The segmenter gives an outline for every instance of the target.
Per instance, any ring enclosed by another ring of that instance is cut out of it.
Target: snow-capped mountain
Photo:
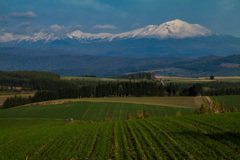
[[[143,28],[138,29],[128,32],[123,33],[116,35],[116,37],[123,38],[150,38],[165,39],[170,38],[179,39],[192,37],[207,36],[215,34],[210,30],[204,27],[197,24],[190,24],[186,22],[177,19],[175,20],[164,23],[160,25],[150,25]]]
[[[139,57],[164,56],[184,56],[197,57],[207,55],[221,55],[219,56],[234,54],[240,54],[240,39],[232,36],[220,35],[204,27],[197,24],[190,24],[179,19],[167,22],[160,25],[151,25],[131,31],[117,34],[105,33],[100,33],[96,34],[90,33],[85,33],[77,29],[67,30],[63,28],[60,32],[57,30],[42,30],[41,32],[30,35],[15,36],[14,34],[7,33],[3,36],[0,36],[0,41],[5,37],[5,41],[0,42],[0,47],[10,47],[42,50],[49,49],[57,49],[76,52],[74,53],[91,55],[112,56]]]
[[[79,30],[76,30],[61,36],[56,34],[57,33],[45,33],[43,32],[37,33],[31,36],[26,36],[18,40],[21,41],[23,40],[28,41],[32,41],[37,42],[35,41],[42,40],[49,41],[66,39],[66,38],[82,40],[86,40],[102,39],[111,41],[115,39],[141,38],[145,38],[166,39],[172,38],[175,39],[180,39],[192,37],[197,37],[214,35],[215,33],[208,29],[204,27],[197,24],[190,24],[186,22],[185,22],[178,19],[164,23],[160,25],[149,25],[143,28],[141,28],[131,31],[118,34],[102,33],[95,34],[89,33],[85,33]]]

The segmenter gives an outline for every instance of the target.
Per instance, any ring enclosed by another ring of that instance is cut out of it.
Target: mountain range
[[[151,25],[131,31],[117,34],[105,33],[91,34],[93,33],[85,33],[79,30],[76,30],[64,33],[42,31],[31,35],[24,35],[18,36],[13,40],[0,43],[0,47],[10,47],[32,49],[40,50],[55,49],[64,50],[86,55],[109,56],[139,57],[166,56],[179,56],[198,57],[206,55],[215,55],[224,56],[232,54],[240,54],[240,38],[219,34],[198,24],[191,24],[177,19],[158,25]]]
[[[239,65],[240,67],[240,38],[226,35],[222,35],[197,24],[191,24],[177,19],[160,25],[151,25],[131,31],[117,34],[103,33],[95,34],[89,33],[85,33],[79,30],[61,33],[55,32],[44,31],[30,35],[15,36],[15,40],[0,42],[0,70],[12,71],[19,70],[34,70],[49,71],[61,74],[66,76],[95,75],[99,77],[114,77],[129,73],[140,72],[154,72],[158,75],[173,76],[180,76],[191,77],[208,76],[212,74],[220,76],[240,76]]]

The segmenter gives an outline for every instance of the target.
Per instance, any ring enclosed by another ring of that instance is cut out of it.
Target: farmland
[[[240,113],[227,113],[225,114],[206,115],[196,116],[168,117],[137,120],[120,121],[116,122],[101,122],[82,124],[76,121],[71,123],[63,120],[45,119],[0,119],[1,134],[0,141],[0,159],[91,159],[239,159],[240,145]]]
[[[211,99],[213,100],[217,100],[219,103],[224,102],[225,105],[227,109],[228,109],[233,106],[237,107],[238,110],[240,110],[240,95],[227,95],[225,96],[212,96]]]
[[[122,120],[127,120],[127,113],[130,112],[135,113],[139,110],[144,110],[148,111],[151,116],[155,115],[159,117],[162,116],[175,116],[178,111],[183,115],[189,115],[193,114],[193,108],[184,108],[174,107],[162,106],[150,105],[140,104],[122,103],[100,102],[76,102],[74,103],[66,103],[53,105],[35,106],[18,107],[4,110],[0,110],[0,118],[45,118],[62,119],[66,116],[78,120],[85,120],[102,121],[103,118],[110,118],[117,121]]]

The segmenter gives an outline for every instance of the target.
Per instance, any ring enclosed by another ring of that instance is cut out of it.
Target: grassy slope
[[[63,120],[15,119],[0,119],[0,159],[82,159],[173,159],[238,159],[240,147],[240,113],[227,113],[224,114],[192,116],[157,118],[139,120],[103,123],[83,124],[76,123],[68,124]]]
[[[240,111],[240,95],[228,95],[226,96],[213,96],[209,97],[214,101],[215,100],[217,100],[219,103],[224,102],[225,105],[228,110],[231,106],[236,106],[239,111]]]
[[[120,103],[98,102],[76,102],[74,103],[68,103],[53,105],[38,106],[28,107],[18,107],[4,110],[0,110],[0,118],[51,118],[62,119],[66,116],[79,120],[85,120],[102,121],[103,118],[108,117],[114,120],[126,120],[128,111],[136,113],[137,110],[147,110],[151,115],[162,116],[172,116],[176,115],[176,112],[180,111],[182,115],[188,115],[193,114],[192,108],[186,108],[168,107],[151,105],[137,104]]]

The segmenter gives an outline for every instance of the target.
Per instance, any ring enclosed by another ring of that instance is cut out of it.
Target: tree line
[[[139,72],[137,73],[128,74],[121,76],[117,77],[123,79],[133,79],[137,80],[138,79],[153,80],[155,79],[155,76],[153,72],[152,73],[150,72]]]
[[[151,97],[156,96],[160,97],[169,96],[198,96],[205,95],[203,96],[220,95],[225,95],[240,94],[240,87],[232,88],[214,89],[210,89],[204,90],[201,83],[193,84],[189,87],[180,89],[182,88],[177,84],[171,83],[164,85],[160,83],[147,81],[131,82],[123,82],[103,84],[83,86],[80,86],[69,81],[61,81],[49,80],[51,81],[45,80],[47,81],[35,81],[35,86],[38,90],[36,94],[32,97],[26,99],[28,100],[22,100],[25,99],[21,97],[9,98],[4,102],[4,108],[8,108],[10,106],[18,106],[19,104],[45,101],[58,99],[79,98],[102,97],[124,97],[131,96],[140,97],[147,96]]]

